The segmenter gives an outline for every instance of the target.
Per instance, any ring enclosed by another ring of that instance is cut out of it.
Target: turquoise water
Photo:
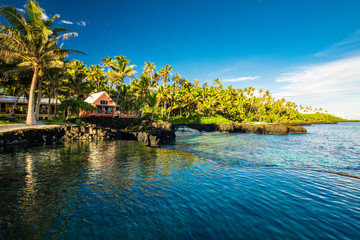
[[[309,126],[307,135],[272,136],[245,134],[223,134],[213,133],[178,137],[176,146],[160,149],[148,148],[137,142],[129,141],[119,141],[92,143],[81,143],[13,149],[0,154],[0,239],[22,238],[27,239],[360,239],[360,179],[316,171],[312,169],[337,171],[355,175],[359,173],[359,125],[351,124]],[[336,158],[337,164],[331,163]]]
[[[234,133],[208,133],[177,136],[177,145],[170,147],[178,150],[191,153],[214,161],[218,164],[234,167],[274,167],[306,169],[319,170],[342,173],[360,177],[360,123],[339,123],[336,125],[319,125],[305,126],[309,133],[300,135],[292,134],[283,136]]]

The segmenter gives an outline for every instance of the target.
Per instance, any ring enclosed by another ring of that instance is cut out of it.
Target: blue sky
[[[60,14],[57,24],[79,34],[79,36],[66,41],[63,47],[81,50],[88,56],[75,55],[71,57],[82,60],[86,65],[99,64],[104,57],[109,56],[124,55],[137,65],[137,71],[141,73],[144,62],[149,61],[154,62],[158,70],[166,64],[170,64],[174,68],[173,73],[177,72],[191,81],[198,80],[203,83],[207,80],[210,84],[218,76],[225,86],[232,85],[237,88],[252,86],[269,90],[277,97],[284,97],[299,104],[325,108],[330,112],[347,118],[360,119],[360,1],[356,0],[239,0],[235,1],[199,0],[161,0],[143,1],[137,0],[127,1],[105,0],[101,1],[67,0],[39,0],[40,5],[49,17]],[[22,0],[0,0],[0,4],[9,4],[21,9],[26,2]]]

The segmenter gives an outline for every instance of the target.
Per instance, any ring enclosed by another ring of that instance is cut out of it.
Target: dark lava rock
[[[216,132],[214,131],[223,132],[235,132],[246,133],[267,134],[272,134],[285,135],[289,133],[306,133],[306,129],[300,126],[295,127],[287,126],[283,124],[277,123],[256,124],[248,123],[243,123],[239,124],[235,123],[228,123],[224,124],[183,124],[175,125],[175,129],[182,127],[186,127],[195,129],[200,131],[209,132]]]
[[[159,147],[162,145],[173,144],[175,141],[176,136],[174,131],[160,130],[154,130],[156,131],[141,132],[137,132],[133,133],[136,137],[138,141],[143,142],[146,146],[155,147]]]
[[[300,126],[288,126],[289,132],[289,134],[303,134],[307,133],[307,131],[304,127]]]

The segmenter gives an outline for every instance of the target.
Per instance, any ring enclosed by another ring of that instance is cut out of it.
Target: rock
[[[169,122],[159,121],[155,122],[154,122],[150,125],[153,127],[157,129],[160,129],[169,131],[173,131],[174,129],[173,125]]]
[[[153,130],[155,131],[143,132],[138,132],[134,133],[136,137],[139,142],[143,142],[146,146],[155,147],[159,147],[163,145],[171,144],[175,142],[176,136],[174,131],[160,130]]]
[[[288,126],[284,124],[278,123],[267,123],[263,124],[243,123],[239,124],[237,123],[228,123],[224,124],[183,124],[175,125],[175,129],[182,127],[186,127],[198,130],[199,131],[212,132],[216,131],[221,132],[235,132],[246,133],[267,134],[272,134],[285,135],[289,133],[307,133],[306,129],[300,126]]]
[[[264,124],[264,130],[263,134],[269,134],[274,135],[272,134],[284,135],[288,134],[289,130],[290,129],[286,126],[282,124]]]
[[[307,131],[304,127],[300,126],[288,126],[289,130],[289,134],[303,134],[307,133]]]

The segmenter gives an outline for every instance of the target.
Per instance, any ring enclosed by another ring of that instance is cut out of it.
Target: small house
[[[81,116],[95,116],[110,117],[117,116],[115,117],[128,118],[133,118],[138,116],[137,114],[130,112],[126,114],[122,113],[120,117],[120,106],[117,106],[115,103],[105,91],[101,91],[103,92],[94,93],[89,96],[89,97],[85,99],[85,102],[89,103],[95,107],[97,107],[97,111],[91,112],[85,111],[80,113]]]
[[[10,114],[13,104],[17,101],[16,107],[14,110],[16,118],[17,117],[26,117],[27,110],[28,104],[28,98],[24,97],[19,97],[19,99],[15,96],[2,96],[4,95],[0,96],[0,117],[6,117]],[[40,111],[39,118],[47,118],[48,109],[49,105],[49,98],[41,98],[40,105]],[[60,105],[61,103],[58,99],[52,98],[50,100],[50,111],[53,112],[56,104]]]
[[[114,115],[115,107],[115,103],[105,91],[102,92],[94,93],[89,96],[89,97],[85,99],[85,102],[89,103],[95,107],[97,107],[97,110],[93,112],[89,113],[84,113],[81,115],[94,116],[112,116]]]

